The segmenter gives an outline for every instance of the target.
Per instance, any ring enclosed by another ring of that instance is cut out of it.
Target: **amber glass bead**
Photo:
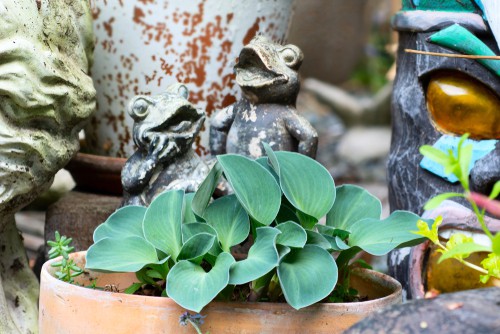
[[[477,80],[459,72],[446,71],[448,72],[438,72],[431,76],[427,89],[427,105],[430,116],[434,124],[438,130],[444,133],[457,135],[461,135],[465,133],[470,133],[470,138],[475,139],[500,139],[500,98],[489,88]]]

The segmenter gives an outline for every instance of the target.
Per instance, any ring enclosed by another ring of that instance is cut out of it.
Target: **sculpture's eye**
[[[150,102],[145,99],[141,97],[139,97],[134,101],[133,102],[131,107],[132,115],[135,118],[140,119],[146,116],[148,112],[148,108],[150,104]]]
[[[293,49],[289,48],[285,48],[280,51],[281,57],[285,63],[288,67],[293,67],[295,64],[297,60],[297,55],[295,51]]]
[[[445,71],[447,72],[437,72],[431,76],[427,88],[427,106],[431,119],[438,130],[444,133],[459,135],[466,133],[470,133],[470,138],[475,139],[500,139],[500,98],[489,88],[475,79],[459,72]]]

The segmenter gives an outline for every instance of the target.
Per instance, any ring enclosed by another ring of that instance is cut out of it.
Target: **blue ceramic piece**
[[[469,173],[476,162],[484,157],[495,149],[498,140],[488,140],[476,141],[468,139],[464,143],[464,145],[473,145],[473,150],[471,162],[469,169]],[[421,160],[420,166],[434,174],[443,178],[452,184],[458,181],[458,180],[453,174],[445,174],[444,168],[442,166],[426,157]],[[443,135],[433,146],[433,147],[443,151],[447,151],[451,148],[456,155],[458,144],[461,138],[447,135]]]

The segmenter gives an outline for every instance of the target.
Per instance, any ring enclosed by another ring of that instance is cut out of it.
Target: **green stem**
[[[481,214],[481,213],[475,202],[471,201],[470,202],[477,217],[483,231],[490,239],[491,240],[493,240],[493,236],[492,234],[487,227],[485,222],[484,219],[484,214]]]
[[[187,319],[187,321],[191,324],[198,334],[203,334],[197,324],[192,321],[193,320]]]
[[[463,264],[464,265],[479,272],[484,274],[489,275],[498,279],[500,279],[500,277],[493,275],[489,274],[489,272],[483,268],[473,264],[463,259],[460,259],[454,258]],[[441,242],[437,241],[439,242],[435,243],[437,246],[446,251],[448,251],[447,247],[441,244]]]

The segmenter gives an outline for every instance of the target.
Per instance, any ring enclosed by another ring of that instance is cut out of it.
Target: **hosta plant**
[[[274,152],[264,144],[267,157],[255,160],[232,154],[218,156],[216,164],[195,194],[186,194],[182,191],[168,191],[159,195],[148,207],[130,206],[121,208],[94,231],[94,243],[87,252],[87,269],[112,272],[136,272],[139,282],[126,290],[132,293],[142,287],[154,287],[186,309],[198,312],[212,300],[240,298],[255,301],[274,301],[285,300],[296,310],[327,299],[338,285],[336,296],[352,294],[348,282],[351,259],[362,250],[374,255],[383,255],[395,248],[415,244],[425,239],[410,232],[415,229],[419,216],[409,212],[398,211],[381,221],[381,205],[379,200],[360,187],[349,185],[337,187],[327,170],[317,162],[305,156],[290,152]],[[212,195],[221,178],[225,178],[235,193],[212,201]],[[236,260],[232,253],[233,247],[253,240],[245,259]]]

